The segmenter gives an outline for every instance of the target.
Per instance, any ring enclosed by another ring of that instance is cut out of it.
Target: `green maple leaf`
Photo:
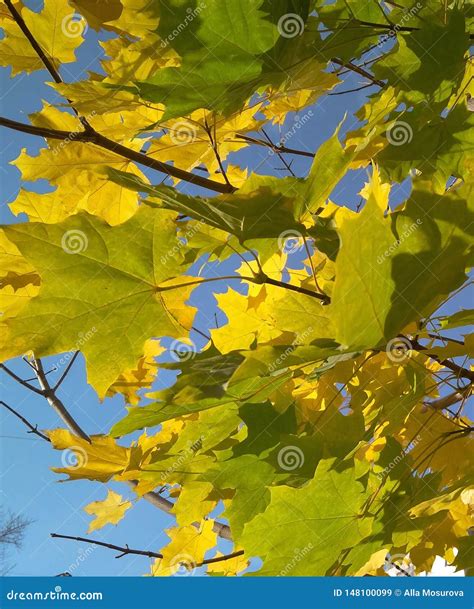
[[[246,524],[240,541],[249,556],[259,556],[264,560],[264,564],[258,575],[272,576],[282,574],[294,576],[303,575],[326,575],[331,568],[336,565],[342,552],[361,542],[371,531],[371,521],[369,517],[361,518],[362,505],[367,497],[363,484],[356,479],[356,470],[347,463],[345,468],[334,469],[332,459],[319,462],[314,478],[304,487],[297,489],[281,486],[270,489],[270,501],[265,511]],[[299,555],[303,552],[304,558],[299,560]]]
[[[261,10],[263,0],[208,0],[199,11],[199,27],[195,28],[195,44],[189,44],[190,48],[184,49],[183,44],[178,42],[179,50],[184,51],[181,66],[162,69],[145,81],[136,83],[141,97],[167,105],[164,120],[187,114],[200,107],[211,109],[226,110],[239,107],[252,91],[252,86],[248,87],[249,83],[257,82],[262,70],[262,60],[260,56],[275,45],[279,35],[276,26],[266,18],[266,13]]]
[[[469,47],[469,37],[466,32],[464,16],[459,10],[451,11],[447,25],[440,24],[438,20],[424,23],[420,30],[403,35],[397,35],[398,47],[374,66],[374,71],[377,78],[386,79],[401,92],[400,100],[415,103],[427,103],[433,108],[441,109],[450,96],[457,83],[462,77],[465,60],[464,56]],[[428,12],[423,15],[429,17]]]
[[[7,350],[10,357],[32,350],[37,357],[79,348],[87,359],[89,381],[102,397],[120,373],[136,364],[142,353],[145,340],[154,336],[183,336],[194,311],[183,304],[189,293],[189,287],[173,290],[163,290],[165,282],[179,273],[183,252],[175,231],[174,213],[143,206],[128,222],[113,228],[97,217],[81,213],[59,224],[26,223],[5,227],[5,233],[40,274],[42,283],[39,295],[30,301],[9,324],[10,336]]]
[[[233,234],[242,242],[246,240],[277,237],[286,230],[294,230],[304,234],[305,227],[295,220],[293,212],[293,198],[300,195],[301,182],[291,178],[280,180],[267,176],[253,176],[235,194],[209,198],[185,195],[168,186],[149,186],[138,177],[129,173],[107,168],[107,173],[111,180],[125,187],[151,195],[151,202],[158,201],[160,205],[190,216],[207,224]]]
[[[408,324],[432,313],[447,295],[462,284],[466,278],[464,270],[468,264],[473,232],[473,210],[468,208],[466,200],[459,194],[448,194],[443,197],[429,193],[421,183],[413,194],[404,210],[385,217],[381,206],[371,196],[360,214],[344,222],[339,231],[342,243],[336,262],[336,280],[331,304],[332,320],[336,328],[336,340],[342,344],[355,349],[369,348],[382,344],[395,336]]]

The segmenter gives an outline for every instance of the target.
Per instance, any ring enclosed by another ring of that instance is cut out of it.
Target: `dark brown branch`
[[[50,442],[50,439],[44,434],[38,430],[37,425],[33,426],[29,421],[13,408],[7,404],[2,400],[0,400],[0,404],[2,405],[19,419],[31,430],[27,433],[31,433],[35,434],[45,441]]]
[[[33,126],[6,118],[0,116],[0,125],[20,132],[52,139],[63,140],[85,143],[91,143],[117,154],[118,155],[170,176],[219,193],[231,193],[236,191],[236,188],[225,183],[220,183],[201,176],[199,176],[163,162],[154,159],[141,152],[132,150],[94,131],[74,132],[70,132]]]
[[[328,96],[337,96],[361,91],[374,85],[372,84],[374,83],[369,83],[364,85],[350,89],[328,93]]]
[[[428,353],[429,357],[436,361],[445,367],[456,373],[458,376],[463,377],[468,379],[472,382],[474,382],[474,371],[472,371],[462,367],[448,359],[442,360],[432,353]],[[415,339],[411,340],[405,337],[410,343],[413,349],[420,352],[429,351],[429,348],[422,345]]]
[[[431,333],[427,335],[431,338],[442,341],[450,342],[464,346],[464,342],[457,339],[452,338],[437,334]]]
[[[16,9],[11,0],[5,0],[5,3],[15,21],[21,30],[48,71],[57,84],[63,82],[59,74],[54,66],[34,37],[31,33],[28,27],[18,11]]]
[[[307,295],[320,300],[325,304],[330,304],[330,298],[325,294],[321,294],[308,289],[304,288],[303,287],[285,283],[271,278],[265,275],[262,283],[268,284],[276,286],[293,291]],[[247,280],[249,278],[242,278]]]
[[[72,540],[91,544],[115,550],[121,553],[114,558],[121,558],[127,555],[139,555],[154,558],[163,558],[162,554],[151,551],[132,549],[126,543],[125,547],[77,536],[71,536],[53,533],[49,534],[53,538]],[[230,554],[203,560],[203,561],[192,566],[199,567],[209,564],[221,562],[240,556],[244,554],[243,549]]]
[[[236,138],[244,140],[250,143],[266,147],[270,149],[276,153],[291,154],[310,158],[314,158],[315,153],[295,149],[280,145],[275,145],[263,140],[242,134],[236,134]]]
[[[348,62],[344,62],[340,59],[336,57],[331,58],[331,62],[346,68],[358,74],[371,81],[373,84],[383,88],[385,87],[385,83],[381,80],[377,79],[371,74],[363,68],[349,61]]]
[[[5,3],[13,18],[29,42],[41,61],[56,83],[61,84],[64,82],[55,67],[30,31],[24,20],[11,1],[12,0],[5,0]],[[94,131],[85,117],[81,116],[73,104],[72,101],[66,98],[72,109],[81,122],[86,131]]]
[[[145,556],[152,558],[162,558],[162,554],[150,551],[132,549],[127,546],[125,547],[119,546],[95,540],[77,536],[71,536],[52,533],[49,535],[53,538],[56,538],[72,540],[91,544],[112,549],[121,553],[120,555],[116,556],[116,558],[120,558],[125,555],[130,554]]]

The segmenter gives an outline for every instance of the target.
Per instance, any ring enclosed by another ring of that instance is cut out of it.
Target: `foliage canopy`
[[[291,0],[114,0],[110,2],[46,0],[38,13],[16,0],[0,4],[0,63],[11,68],[11,77],[46,69],[58,103],[46,103],[23,124],[2,117],[0,125],[44,138],[45,145],[34,156],[25,148],[14,162],[26,184],[45,178],[52,188],[46,192],[23,185],[9,208],[22,220],[3,227],[0,237],[2,361],[29,353],[34,367],[40,357],[79,350],[86,360],[87,379],[101,399],[121,393],[129,412],[103,435],[83,435],[73,426],[46,431],[46,437],[59,451],[71,451],[77,461],[54,470],[75,480],[132,482],[137,497],[155,496],[177,518],[166,547],[153,549],[152,575],[168,575],[202,566],[210,576],[243,574],[254,557],[262,560],[257,575],[383,575],[388,560],[408,555],[416,572],[429,571],[437,554],[460,569],[472,567],[469,538],[473,501],[473,425],[466,406],[474,378],[468,359],[473,356],[472,310],[446,311],[445,304],[467,287],[474,231],[472,61],[469,55],[473,18],[470,2],[383,2]],[[264,129],[302,120],[317,101],[344,90],[347,73],[362,79],[371,92],[348,130],[345,120],[315,152],[292,148],[291,135],[276,144]],[[120,522],[134,504],[110,489],[103,500],[84,507],[94,517],[89,531]],[[74,62],[91,35],[101,52],[100,67],[83,80],[64,81],[62,69]],[[290,175],[265,175],[265,165],[250,174],[233,162],[242,151],[263,152],[267,159],[282,160]],[[334,202],[334,189],[356,171],[367,175],[358,208]],[[226,323],[197,322],[194,296],[205,284],[208,302],[216,301]],[[296,177],[286,159],[294,155],[313,158],[307,176]],[[149,391],[162,369],[180,373],[170,387]],[[219,535],[233,539],[231,554],[216,553]],[[237,271],[216,274],[215,269],[237,262]],[[410,184],[402,201],[396,184]]]

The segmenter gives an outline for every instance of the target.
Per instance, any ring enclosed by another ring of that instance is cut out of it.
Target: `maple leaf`
[[[91,503],[84,507],[84,511],[89,514],[95,516],[95,519],[91,521],[88,530],[89,533],[102,528],[108,524],[117,524],[122,520],[125,515],[126,511],[132,507],[132,503],[129,501],[124,501],[121,495],[113,491],[109,490],[106,498],[102,501],[96,501]]]
[[[76,61],[75,51],[84,41],[84,34],[88,23],[79,15],[75,14],[72,8],[68,3],[61,0],[45,0],[43,9],[38,13],[25,6],[21,10],[21,17],[49,60],[57,68],[63,63],[70,63]],[[3,11],[0,16],[4,37],[0,42],[0,66],[12,66],[12,75],[43,69],[44,65],[12,16],[8,11]]]
[[[175,281],[176,291],[165,281],[177,276],[177,269],[182,262],[182,248],[177,238],[172,213],[153,210],[144,206],[126,223],[113,228],[93,216],[78,214],[59,224],[46,225],[30,223],[8,227],[6,233],[41,276],[42,284],[38,297],[30,301],[10,325],[10,345],[7,349],[10,357],[32,348],[37,356],[69,350],[80,346],[88,363],[89,380],[102,397],[118,376],[134,366],[143,353],[143,346],[148,337],[169,335],[180,339],[190,326],[193,309],[182,307],[192,288],[192,281]],[[127,247],[127,257],[122,254]]]

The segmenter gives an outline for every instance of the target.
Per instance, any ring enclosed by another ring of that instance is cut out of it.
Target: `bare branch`
[[[26,381],[17,375],[6,366],[4,364],[0,364],[0,369],[4,370],[5,372],[21,385],[27,389],[31,391],[40,395],[44,395],[43,391],[31,385]]]
[[[0,400],[0,404],[4,406],[7,409],[19,419],[31,430],[27,433],[32,433],[37,435],[44,440],[50,443],[50,439],[44,434],[38,430],[37,425],[33,425],[24,417],[13,408],[6,403],[2,400]]]
[[[114,558],[121,558],[127,555],[137,555],[146,556],[152,558],[163,558],[162,554],[151,551],[132,549],[126,544],[124,547],[78,536],[71,536],[53,533],[50,533],[51,537],[56,538],[78,541],[112,549],[121,553]],[[230,554],[207,559],[193,566],[200,567],[209,564],[221,562],[240,556],[244,554],[243,549]]]
[[[172,511],[174,504],[170,501],[155,492],[147,492],[142,497],[160,509],[168,513]],[[220,537],[228,540],[232,540],[231,530],[229,526],[216,520],[214,523],[213,529]],[[129,486],[135,489],[137,485],[137,481],[128,481]],[[194,526],[198,527],[200,523],[194,523]]]
[[[377,79],[363,68],[351,62],[344,62],[340,59],[336,57],[331,58],[331,62],[346,68],[358,74],[371,81],[371,83],[380,87],[381,88],[385,88],[385,84],[382,80]]]
[[[442,360],[433,354],[429,353],[428,356],[442,365],[456,373],[457,375],[468,379],[472,382],[474,382],[474,371],[472,371],[462,367],[448,359]],[[429,348],[422,345],[415,339],[410,340],[410,339],[405,337],[410,343],[413,349],[420,352],[429,351]]]
[[[126,547],[119,546],[95,540],[77,536],[71,536],[52,533],[49,535],[53,538],[56,538],[72,540],[91,544],[115,550],[121,553],[120,555],[116,556],[116,558],[120,558],[125,555],[130,554],[146,556],[152,558],[162,558],[162,554],[150,551],[130,549],[127,544]]]
[[[53,389],[55,392],[58,389],[66,377],[69,371],[74,363],[76,359],[79,354],[79,351],[75,351],[70,361],[67,365],[65,370],[55,385]]]
[[[50,386],[43,367],[40,359],[35,360],[35,370],[40,385],[43,391],[43,395],[47,400],[50,405],[57,413],[73,433],[79,437],[90,443],[91,441],[89,436],[85,433],[66,408],[61,400],[56,396],[54,389]]]
[[[432,400],[427,400],[424,402],[424,406],[426,409],[431,408],[431,409],[440,410],[447,409],[454,404],[458,403],[459,401],[464,400],[469,396],[472,390],[472,386],[470,383],[464,390],[458,391],[453,392],[445,396]]]

